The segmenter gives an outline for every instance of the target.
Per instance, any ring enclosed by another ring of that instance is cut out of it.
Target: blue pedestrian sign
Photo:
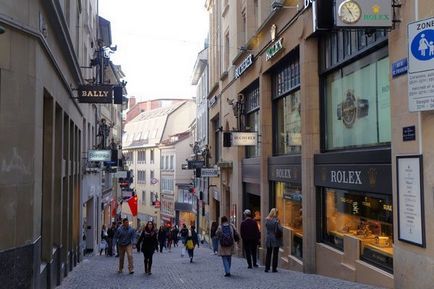
[[[430,18],[411,23],[408,26],[408,85],[409,107],[409,111],[417,111],[434,110],[434,18]]]

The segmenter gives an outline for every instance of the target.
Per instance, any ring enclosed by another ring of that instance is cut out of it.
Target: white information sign
[[[111,150],[89,150],[88,153],[88,160],[91,161],[110,161],[111,159]]]
[[[127,171],[118,171],[112,175],[114,176],[112,177],[117,178],[127,178]]]
[[[403,157],[397,157],[398,177],[398,218],[399,239],[419,246],[425,247],[424,221],[423,206],[423,201],[421,167],[421,156],[407,156]]]
[[[434,110],[434,18],[422,20],[408,24],[408,85],[409,111],[413,112],[417,111]]]

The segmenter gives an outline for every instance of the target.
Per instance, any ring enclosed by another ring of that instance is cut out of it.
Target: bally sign
[[[78,99],[80,103],[112,103],[113,93],[113,87],[110,85],[80,85],[78,89]]]

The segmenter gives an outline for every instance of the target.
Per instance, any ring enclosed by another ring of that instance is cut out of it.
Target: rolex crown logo
[[[377,4],[376,4],[372,6],[372,12],[375,14],[379,14],[380,10],[381,7]]]
[[[368,171],[368,177],[369,183],[371,186],[375,186],[376,185],[377,177],[377,170],[374,168],[370,168]]]

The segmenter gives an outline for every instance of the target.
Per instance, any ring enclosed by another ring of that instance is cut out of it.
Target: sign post
[[[434,18],[422,20],[408,24],[408,80],[409,112],[432,110],[434,109]]]

